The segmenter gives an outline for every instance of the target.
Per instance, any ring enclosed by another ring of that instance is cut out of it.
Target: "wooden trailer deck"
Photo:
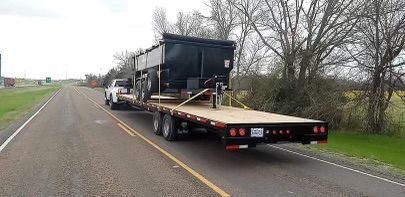
[[[205,101],[193,101],[176,109],[176,112],[181,112],[216,121],[222,122],[226,124],[285,124],[316,123],[325,123],[322,121],[309,119],[273,113],[265,112],[254,110],[249,110],[241,108],[236,107],[224,106],[219,106],[219,108],[212,108],[211,102]],[[182,102],[182,101],[172,99],[171,97],[161,97],[160,105],[157,100],[152,100],[148,101],[149,104],[153,104],[159,106],[170,109],[174,108]],[[129,101],[133,101],[133,95],[118,95],[124,100]],[[152,99],[158,99],[155,95]]]

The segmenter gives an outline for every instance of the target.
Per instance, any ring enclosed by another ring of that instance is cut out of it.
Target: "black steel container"
[[[136,79],[140,76],[141,70],[144,74],[151,70],[156,70],[157,72],[160,63],[161,75],[161,85],[164,84],[165,88],[180,89],[197,89],[202,88],[204,81],[216,75],[225,76],[224,82],[227,83],[229,74],[233,67],[234,61],[235,42],[233,41],[216,40],[191,37],[165,33],[161,41],[156,45],[142,53],[136,56]]]

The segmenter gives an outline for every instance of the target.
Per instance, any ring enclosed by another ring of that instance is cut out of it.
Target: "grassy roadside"
[[[30,111],[32,108],[46,97],[47,97],[61,87],[59,86],[44,86],[40,87],[15,88],[11,89],[0,89],[0,130],[4,129],[11,124],[11,123]]]
[[[95,90],[99,92],[100,92],[104,93],[105,89],[101,87],[95,87],[97,88],[92,88]]]
[[[354,157],[382,162],[388,164],[405,172],[405,138],[393,136],[377,135],[366,134],[362,133],[342,132],[335,132],[331,131],[329,135],[328,144],[319,145],[313,146],[317,149],[325,150],[329,152],[336,152],[347,156]]]

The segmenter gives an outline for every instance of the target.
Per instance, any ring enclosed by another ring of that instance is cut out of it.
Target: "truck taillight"
[[[314,128],[313,126],[313,131],[316,135],[319,131],[319,128],[316,126]]]
[[[282,135],[283,134],[283,130],[281,130],[278,132]]]
[[[286,132],[286,134],[290,134],[290,130],[287,129]]]
[[[232,130],[231,128],[229,132],[232,137],[235,137],[237,134],[237,130],[234,128],[232,128]]]
[[[239,135],[241,136],[245,136],[246,134],[246,129],[242,128],[240,128],[239,131]]]
[[[326,131],[326,128],[323,126],[320,127],[320,132],[323,133],[327,132]]]
[[[276,129],[275,131],[274,129],[272,132],[273,135],[276,135],[277,133]]]

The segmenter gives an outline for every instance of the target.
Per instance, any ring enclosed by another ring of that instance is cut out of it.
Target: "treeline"
[[[166,9],[155,8],[152,22],[156,40],[165,32],[201,37],[237,41],[237,47],[235,54],[235,67],[232,73],[234,94],[248,105],[256,109],[326,120],[335,128],[348,126],[345,120],[350,107],[362,112],[355,113],[357,121],[356,128],[372,133],[390,132],[390,116],[387,111],[394,96],[398,96],[404,100],[405,61],[405,0],[252,0],[210,0],[207,4],[211,12],[207,17],[198,11],[192,11],[188,13],[178,12],[175,21],[168,21]],[[107,74],[106,81],[119,75],[113,75],[129,68],[125,66],[131,64],[131,53],[127,52],[118,55],[118,66]]]

